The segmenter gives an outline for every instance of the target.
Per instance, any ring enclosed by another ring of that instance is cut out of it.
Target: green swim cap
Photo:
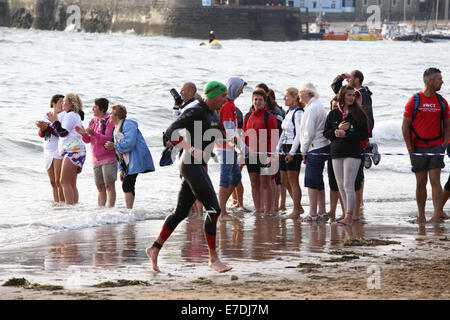
[[[204,94],[206,98],[214,98],[222,94],[227,92],[227,87],[223,83],[216,81],[209,81],[204,88]]]

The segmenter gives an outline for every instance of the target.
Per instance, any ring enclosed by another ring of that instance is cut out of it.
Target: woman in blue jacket
[[[121,105],[116,105],[111,108],[110,117],[110,121],[115,124],[115,129],[113,134],[114,142],[107,142],[104,148],[115,150],[119,163],[120,178],[122,182],[122,188],[124,193],[126,206],[128,209],[132,209],[135,196],[135,186],[137,175],[141,173],[151,172],[155,170],[151,154],[143,137],[138,128],[138,124],[135,120],[126,119],[127,111],[125,107]]]

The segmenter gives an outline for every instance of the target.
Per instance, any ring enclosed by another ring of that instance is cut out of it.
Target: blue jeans
[[[241,180],[242,176],[237,159],[237,153],[232,149],[221,149],[223,150],[218,150],[219,158],[221,166],[220,173],[220,179],[219,186],[222,187],[228,188],[230,185],[237,186]]]
[[[311,151],[307,153],[305,173],[305,187],[313,189],[321,190],[325,189],[323,177],[323,171],[325,166],[325,162],[329,159],[330,147],[329,145],[322,148],[316,149]],[[314,155],[314,153],[326,153],[326,155]]]

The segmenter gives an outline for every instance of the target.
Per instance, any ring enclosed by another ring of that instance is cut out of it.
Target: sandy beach
[[[235,220],[218,224],[218,247],[223,260],[233,266],[233,271],[219,275],[207,267],[207,249],[202,233],[202,218],[190,217],[182,224],[161,253],[159,264],[163,272],[154,274],[145,255],[145,246],[150,244],[163,221],[153,220],[130,224],[113,225],[79,231],[64,232],[19,249],[10,248],[0,252],[0,299],[11,300],[111,300],[247,300],[378,299],[449,299],[450,244],[448,222],[440,225],[414,225],[390,227],[357,223],[351,228],[334,227],[324,222],[308,225],[282,219],[278,216],[255,218],[249,214],[235,213]],[[27,283],[10,280],[25,278]]]

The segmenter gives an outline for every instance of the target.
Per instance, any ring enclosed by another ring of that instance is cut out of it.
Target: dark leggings
[[[188,215],[192,206],[197,198],[202,203],[206,210],[207,214],[204,223],[204,231],[207,243],[209,248],[215,250],[216,248],[216,223],[221,211],[215,191],[211,181],[207,173],[205,166],[197,164],[181,164],[182,184],[178,196],[177,206],[175,212],[167,217],[160,235],[161,238],[165,241],[175,229],[181,221],[183,221]]]
[[[126,175],[124,178],[122,185],[122,189],[124,193],[132,193],[134,197],[135,195],[135,185],[138,174],[135,174],[131,175]]]

